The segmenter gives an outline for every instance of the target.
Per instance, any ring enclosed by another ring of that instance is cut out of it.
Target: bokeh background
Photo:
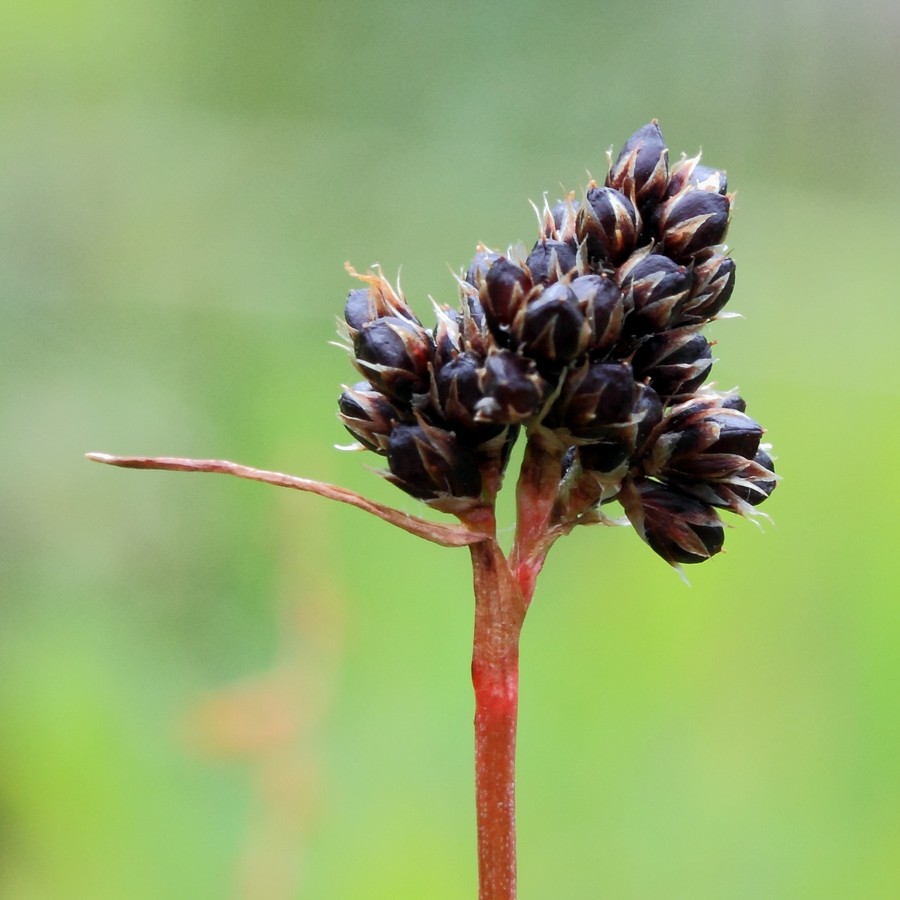
[[[536,235],[529,203],[603,176],[605,150],[657,116],[674,156],[702,148],[706,163],[727,168],[738,201],[729,240],[740,270],[732,307],[747,317],[715,324],[718,385],[739,386],[774,441],[783,483],[768,506],[774,528],[739,521],[722,556],[692,571],[689,589],[627,529],[583,529],[553,549],[524,632],[519,775],[521,898],[816,898],[885,898],[900,893],[900,639],[898,442],[900,7],[888,0],[731,3],[490,3],[5,0],[0,28],[0,896],[14,900],[184,898],[462,898],[476,895],[469,669],[472,609],[466,552],[438,549],[322,499],[217,477],[109,470],[83,461],[84,451],[217,456],[337,482],[415,512],[417,505],[368,470],[377,460],[334,451],[346,438],[333,415],[340,384],[354,378],[344,353],[328,344],[350,282],[342,266],[380,263],[426,317],[429,297],[454,302],[453,277],[480,241],[499,247]]]

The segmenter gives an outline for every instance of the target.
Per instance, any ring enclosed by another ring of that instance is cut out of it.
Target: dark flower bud
[[[564,200],[557,202],[551,210],[551,215],[555,231],[555,236],[560,240],[566,242],[574,241],[577,216],[582,204],[571,195]]]
[[[652,335],[642,342],[633,356],[632,363],[636,377],[640,379],[649,379],[651,385],[660,396],[674,400],[693,393],[707,379],[713,364],[710,344],[702,335],[688,328],[668,331]]]
[[[570,288],[577,299],[591,330],[589,347],[592,357],[602,357],[618,340],[621,334],[626,310],[625,299],[621,291],[612,279],[605,275],[586,275],[574,279],[570,284]]]
[[[353,289],[348,293],[344,314],[345,320],[351,329],[358,330],[378,317],[373,314],[373,309],[370,303],[370,293],[367,288]]]
[[[710,505],[654,481],[642,479],[628,485],[619,496],[627,516],[638,533],[656,553],[672,565],[699,563],[718,553],[724,544],[724,529],[718,515]]]
[[[477,454],[463,446],[452,432],[421,423],[417,425],[396,425],[392,431],[387,444],[387,458],[390,471],[388,479],[415,498],[425,500],[438,500],[446,497],[465,498],[477,498],[481,492],[481,475]]]
[[[689,270],[662,254],[649,253],[642,255],[637,254],[618,270],[617,277],[628,304],[634,310],[627,323],[631,331],[661,331],[677,320],[681,309],[689,294],[692,283],[692,276]]]
[[[454,359],[437,369],[433,381],[433,401],[442,418],[452,424],[468,428],[474,428],[477,404],[483,397],[480,385],[481,368],[479,360],[469,353],[461,353]]]
[[[688,184],[692,187],[701,190],[712,191],[724,195],[727,193],[727,176],[725,171],[698,164],[693,170],[688,180]]]
[[[727,196],[703,190],[689,188],[672,197],[657,208],[655,219],[655,228],[664,252],[677,259],[683,259],[723,241],[729,225],[730,201]]]
[[[350,388],[345,388],[338,401],[339,417],[346,428],[355,439],[367,449],[383,454],[386,452],[387,438],[394,424],[400,416],[384,395],[374,389],[367,381],[356,383]]]
[[[502,256],[489,268],[480,296],[481,303],[488,321],[493,330],[499,326],[509,326],[525,302],[526,296],[533,286],[529,274],[517,265]]]
[[[588,192],[585,203],[579,212],[576,231],[579,242],[586,240],[588,252],[592,258],[618,265],[634,250],[640,231],[640,218],[632,202],[623,194],[613,188],[593,186]]]
[[[718,405],[725,409],[733,409],[742,412],[746,412],[746,401],[740,396],[736,394],[729,394],[727,395],[723,395]]]
[[[500,258],[500,254],[487,248],[482,245],[479,245],[466,273],[465,281],[476,289],[480,288],[482,282],[493,264]]]
[[[619,437],[613,440],[593,442],[579,447],[578,453],[581,464],[583,470],[606,475],[617,472],[622,476],[630,455],[630,451],[626,441]]]
[[[729,471],[715,480],[667,476],[666,480],[675,488],[713,506],[729,510],[742,515],[756,515],[755,508],[769,497],[776,487],[778,477],[775,473],[771,458],[765,450],[760,449],[752,461],[747,461],[742,465]]]
[[[668,183],[668,153],[657,120],[653,121],[635,132],[625,143],[616,161],[611,167],[606,180],[607,186],[614,188],[636,201],[641,206],[657,202],[662,198]]]
[[[420,323],[404,299],[378,271],[361,276],[348,266],[349,273],[369,286],[350,291],[345,304],[345,320],[351,331],[351,336],[365,325],[384,317],[399,317],[420,326]]]
[[[704,480],[720,480],[730,478],[755,458],[764,429],[741,410],[716,406],[708,407],[702,400],[698,402],[689,401],[672,414],[652,451],[649,470],[667,476],[682,476]]]
[[[569,373],[559,398],[546,422],[551,427],[564,427],[577,439],[597,440],[608,436],[609,426],[623,424],[630,420],[636,399],[637,387],[630,365],[621,363],[587,363]]]
[[[461,333],[462,317],[458,311],[445,307],[436,307],[437,321],[433,334],[434,348],[434,366],[440,366],[454,358],[461,351]]]
[[[526,265],[535,284],[544,284],[556,281],[574,268],[576,264],[576,256],[573,247],[561,241],[548,239],[542,239],[537,242],[526,260]]]
[[[536,297],[530,300],[514,326],[515,336],[520,343],[522,352],[539,360],[562,365],[574,359],[586,349],[590,336],[590,329],[574,292],[564,283],[556,282]]]
[[[386,317],[377,319],[360,330],[354,338],[354,350],[357,366],[361,372],[373,385],[391,398],[405,403],[409,401],[414,393],[427,392],[429,375],[428,368],[434,353],[434,346],[431,336],[420,326],[400,317]]]
[[[638,392],[632,413],[632,419],[636,424],[633,444],[636,455],[642,453],[646,442],[655,428],[662,422],[664,407],[659,396],[653,388],[645,384],[637,384]]]
[[[700,164],[700,155],[691,158],[683,157],[671,166],[669,176],[669,182],[665,195],[666,200],[687,189],[697,189],[723,194],[727,194],[727,177],[725,171],[716,169]]]
[[[735,264],[732,259],[719,252],[713,252],[695,262],[693,269],[693,285],[690,295],[684,305],[681,314],[683,320],[695,320],[700,322],[708,320],[714,316],[726,305],[732,294],[735,282]]]
[[[508,350],[500,350],[490,354],[486,360],[482,375],[481,386],[484,397],[477,405],[477,421],[505,424],[518,424],[531,418],[539,412],[546,396],[547,384],[538,372],[534,361]]]
[[[755,455],[751,465],[746,467],[738,474],[740,481],[731,485],[731,489],[737,497],[752,506],[757,506],[771,495],[777,484],[774,464],[770,455],[764,450],[760,448]]]

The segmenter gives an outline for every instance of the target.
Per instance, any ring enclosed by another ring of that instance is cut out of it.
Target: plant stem
[[[538,576],[553,542],[560,535],[551,528],[551,520],[559,489],[563,455],[565,448],[553,434],[545,429],[538,428],[530,432],[516,490],[517,505],[516,534],[509,562],[528,605],[531,601]]]
[[[479,900],[516,900],[515,797],[515,752],[518,700],[518,672],[519,638],[526,609],[525,599],[493,534],[493,515],[484,525],[490,528],[490,537],[470,546],[474,577],[475,619],[472,666],[472,677],[475,695],[475,734],[476,800],[478,835]]]

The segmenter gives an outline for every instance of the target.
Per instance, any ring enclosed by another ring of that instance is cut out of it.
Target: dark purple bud
[[[537,242],[526,260],[526,265],[535,284],[544,284],[555,281],[576,267],[576,254],[572,246],[561,241],[542,239]]]
[[[672,565],[702,562],[721,551],[724,541],[724,528],[715,510],[710,505],[651,480],[641,480],[630,485],[620,496],[627,515],[637,531],[655,552]]]
[[[433,381],[436,405],[442,418],[452,424],[471,429],[475,425],[476,407],[483,396],[480,386],[480,361],[469,353],[461,353],[456,358],[440,367],[435,373]]]
[[[628,462],[630,451],[627,443],[621,440],[599,441],[584,445],[578,448],[578,453],[582,468],[586,471],[608,474],[620,469]]]
[[[508,350],[500,350],[492,353],[487,357],[482,375],[481,388],[484,395],[477,408],[479,421],[506,424],[518,424],[531,418],[539,412],[546,396],[547,385],[537,370],[535,362]]]
[[[577,223],[577,236],[580,242],[586,240],[589,254],[593,259],[618,265],[634,250],[640,231],[640,218],[632,202],[623,194],[612,188],[595,186],[588,191],[586,201],[579,213]]]
[[[652,335],[642,342],[635,353],[632,362],[636,377],[642,380],[649,379],[651,385],[660,396],[675,401],[696,391],[709,375],[713,364],[710,344],[702,335],[689,329],[678,329]]]
[[[433,334],[434,348],[434,366],[441,366],[455,357],[461,351],[461,338],[460,329],[462,324],[462,315],[456,310],[447,307],[437,309],[437,322]]]
[[[592,357],[600,358],[616,343],[621,335],[626,309],[625,299],[620,289],[612,279],[605,275],[584,275],[572,281],[570,287],[580,305],[591,331],[589,347]]]
[[[686,189],[663,203],[657,209],[655,220],[656,233],[665,253],[677,259],[683,259],[720,243],[724,240],[729,222],[730,200],[726,195],[698,189]]]
[[[727,193],[727,176],[725,171],[698,164],[693,170],[688,180],[688,184],[693,188],[701,190],[712,191],[724,195]]]
[[[757,453],[764,428],[740,410],[720,406],[704,407],[703,401],[696,403],[690,401],[672,415],[653,449],[649,470],[659,472],[663,476],[684,477],[702,480],[729,480],[753,461]]]
[[[741,412],[746,412],[746,401],[739,395],[735,394],[723,395],[719,405],[725,409],[732,409]]]
[[[725,171],[699,164],[700,156],[689,158],[684,157],[671,166],[669,181],[665,194],[666,200],[687,189],[698,189],[723,194],[727,194],[727,177]]]
[[[627,326],[633,331],[661,331],[678,319],[681,309],[687,298],[692,284],[692,276],[689,270],[663,255],[651,253],[642,256],[636,255],[618,270],[617,276],[622,290],[633,313],[628,319]]]
[[[548,422],[555,426],[565,426],[574,438],[591,440],[607,437],[609,426],[624,424],[630,420],[637,393],[637,387],[630,365],[619,363],[594,363],[585,365],[569,373],[559,399]]]
[[[435,427],[420,425],[395,425],[388,441],[387,455],[391,481],[412,496],[424,500],[435,500],[449,496],[459,498],[477,498],[481,492],[481,474],[477,455],[463,446],[452,433]]]
[[[351,290],[347,297],[344,314],[345,320],[351,329],[358,330],[376,318],[371,305],[369,292],[367,288]]]
[[[344,390],[338,401],[339,417],[346,428],[355,439],[366,448],[381,454],[386,452],[387,438],[394,424],[400,416],[384,395],[364,380]]]
[[[378,319],[362,328],[356,335],[354,341],[354,351],[358,368],[376,388],[392,399],[407,403],[414,393],[427,393],[429,376],[428,367],[434,355],[434,346],[431,336],[420,326],[399,317],[386,317]]]
[[[501,255],[480,245],[479,246],[467,271],[465,279],[467,283],[476,288],[480,288],[481,284],[494,262],[500,258]]]
[[[695,262],[693,269],[693,285],[690,295],[684,305],[681,314],[683,319],[705,321],[713,317],[726,305],[732,294],[735,282],[735,264],[732,259],[719,252],[714,252]]]
[[[519,340],[522,352],[539,360],[562,365],[574,359],[586,349],[590,335],[589,328],[576,296],[568,285],[557,281],[535,298],[530,300],[516,325],[515,337]]]
[[[653,431],[662,421],[664,409],[663,404],[659,396],[653,388],[645,384],[638,384],[638,395],[632,411],[632,417],[636,424],[634,442],[634,447],[636,454],[644,453],[644,446]]]
[[[491,267],[486,276],[480,299],[488,321],[493,327],[510,325],[518,312],[524,304],[526,296],[532,287],[532,281],[528,273],[507,259],[501,256]]]
[[[563,241],[568,242],[575,239],[575,228],[578,212],[582,205],[580,201],[571,198],[557,202],[551,211],[551,215],[556,232],[556,236]]]
[[[668,182],[668,153],[657,120],[653,121],[635,132],[625,143],[616,161],[612,166],[606,180],[607,186],[614,188],[633,199],[641,206],[658,202],[665,192]]]
[[[765,450],[759,449],[756,454],[752,465],[747,467],[739,473],[741,480],[745,483],[732,485],[731,489],[737,497],[753,506],[759,505],[771,495],[777,484],[774,464],[769,454]]]

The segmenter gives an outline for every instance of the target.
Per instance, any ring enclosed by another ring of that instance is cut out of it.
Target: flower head
[[[343,327],[364,382],[345,390],[340,399],[340,418],[362,447],[388,457],[388,478],[411,495],[445,509],[458,509],[450,501],[491,503],[484,485],[498,485],[519,430],[553,448],[560,476],[554,523],[562,528],[593,519],[590,508],[618,499],[636,530],[655,552],[674,565],[703,561],[721,551],[724,533],[717,509],[754,515],[778,481],[761,425],[747,415],[742,398],[706,386],[713,364],[712,346],[701,330],[731,299],[736,268],[724,242],[732,211],[725,173],[684,156],[673,164],[656,120],[633,133],[610,163],[604,184],[591,182],[582,198],[571,194],[539,211],[539,236],[528,256],[479,247],[460,282],[460,308],[438,307],[436,327],[425,329],[402,295],[376,273],[361,277],[366,287],[349,292]]]

